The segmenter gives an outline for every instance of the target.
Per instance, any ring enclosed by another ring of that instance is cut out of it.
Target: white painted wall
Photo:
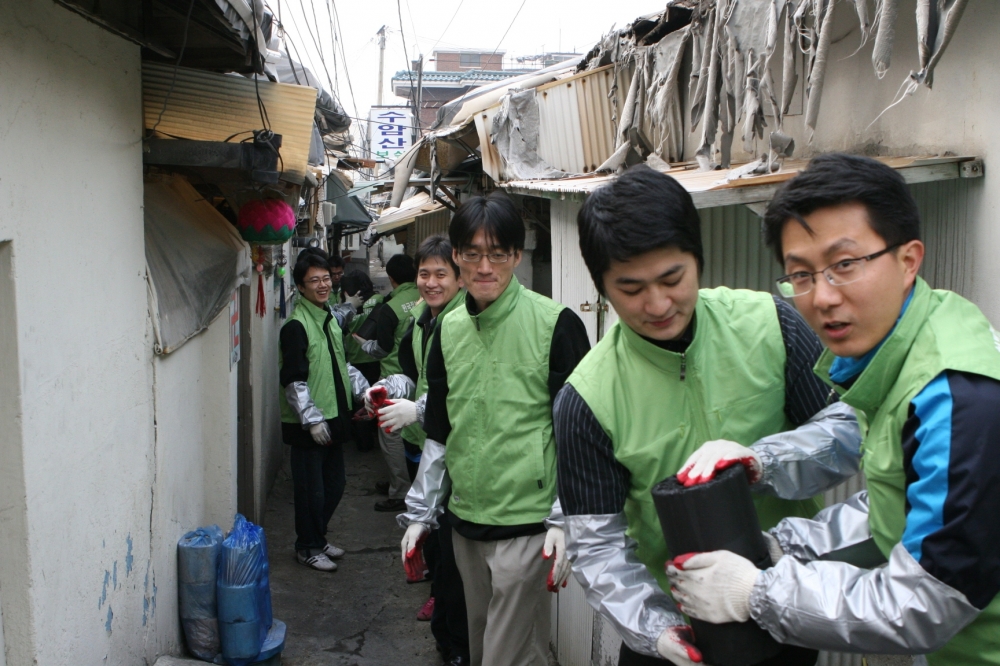
[[[172,355],[154,358],[146,292],[141,144],[140,49],[47,0],[0,0],[0,601],[3,629],[1,666],[152,663],[159,654],[181,652],[176,602],[176,539],[186,531],[213,521],[228,528],[236,507],[236,370],[229,367],[229,329],[225,314]],[[276,411],[268,365],[261,362],[262,411]],[[257,349],[265,355],[275,335],[264,319]],[[275,429],[266,415],[261,430]]]
[[[255,501],[259,515],[263,515],[267,494],[282,463],[285,445],[281,441],[280,415],[278,402],[280,386],[278,372],[279,338],[280,327],[284,322],[277,311],[278,295],[275,285],[277,277],[273,276],[265,281],[265,291],[267,310],[265,317],[252,316],[252,345],[251,368],[253,399],[254,431]],[[285,276],[285,289],[289,289],[292,282],[290,265]],[[255,302],[256,284],[254,284],[251,301]],[[287,302],[286,314],[291,314],[291,303]],[[289,256],[290,249],[286,245],[285,256]]]

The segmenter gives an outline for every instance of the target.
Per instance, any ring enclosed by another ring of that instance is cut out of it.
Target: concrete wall
[[[17,315],[14,354],[5,349],[0,368],[6,384],[13,380],[21,414],[4,422],[3,463],[20,463],[23,488],[0,527],[0,542],[6,543],[0,563],[0,595],[3,607],[7,665],[100,663],[111,654],[115,663],[141,663],[145,654],[142,604],[147,593],[141,569],[149,549],[151,479],[154,473],[153,428],[142,212],[139,48],[113,36],[47,0],[0,0],[0,240],[9,241]],[[12,314],[6,305],[0,321]]]
[[[807,156],[825,151],[840,150],[878,155],[916,155],[948,152],[979,156],[986,161],[985,177],[970,182],[965,220],[956,220],[956,224],[970,224],[973,254],[968,293],[994,323],[1000,322],[1000,300],[992,287],[1000,281],[1000,263],[993,260],[1000,248],[1000,124],[995,120],[1000,103],[1000,68],[996,68],[997,28],[1000,23],[1000,5],[991,0],[971,0],[948,48],[935,71],[933,90],[922,86],[914,95],[875,120],[891,104],[907,74],[918,69],[915,11],[916,0],[905,0],[900,5],[891,69],[882,81],[876,78],[870,61],[874,39],[851,58],[860,41],[852,3],[836,4],[834,36],[844,38],[832,45],[816,135],[809,144],[802,115],[788,117],[786,127],[796,140],[796,156]],[[695,138],[687,138],[686,152],[692,154],[697,148]],[[734,152],[734,159],[748,157]]]
[[[236,508],[237,370],[229,367],[229,329],[226,314],[171,355],[154,358],[147,299],[143,221],[140,49],[47,0],[0,0],[0,393],[0,666],[83,664],[150,664],[161,654],[182,651],[176,601],[176,540],[186,531],[213,521],[228,529]],[[272,317],[256,321],[258,414],[260,479],[273,474],[276,425],[276,333]]]
[[[273,276],[265,281],[265,290],[267,313],[264,318],[252,316],[251,346],[252,350],[251,365],[253,401],[255,504],[259,517],[264,514],[266,497],[282,464],[284,449],[281,439],[280,415],[278,403],[280,386],[278,376],[279,332],[283,321],[276,310],[278,294],[275,285],[277,277]],[[289,289],[292,282],[290,265],[285,278],[285,289]],[[290,301],[287,305],[287,313],[292,314]],[[290,249],[286,245],[285,256],[289,256]]]

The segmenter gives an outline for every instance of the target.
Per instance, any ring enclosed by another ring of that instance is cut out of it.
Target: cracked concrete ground
[[[328,540],[347,551],[334,573],[321,573],[296,563],[293,546],[295,538],[291,480],[286,471],[280,473],[268,499],[264,524],[268,539],[274,616],[287,623],[288,631],[283,666],[432,666],[441,664],[428,623],[415,620],[416,613],[427,599],[430,588],[428,583],[407,585],[398,551],[403,532],[395,524],[395,514],[374,512],[373,504],[384,497],[375,494],[374,482],[389,478],[380,451],[358,452],[352,442],[345,446],[347,481],[346,493],[329,525]]]

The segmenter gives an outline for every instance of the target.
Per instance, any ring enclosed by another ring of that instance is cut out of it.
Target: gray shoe
[[[323,550],[323,554],[332,560],[338,559],[344,556],[345,550],[328,543]]]
[[[329,559],[327,555],[322,553],[312,556],[308,556],[308,553],[296,553],[296,558],[299,563],[319,571],[328,572],[332,572],[337,570],[337,565]]]

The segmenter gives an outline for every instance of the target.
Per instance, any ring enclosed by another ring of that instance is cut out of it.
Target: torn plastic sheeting
[[[508,178],[519,180],[542,179],[556,179],[566,177],[567,173],[549,165],[539,156],[537,148],[539,143],[539,111],[534,89],[508,93],[501,102],[500,109],[494,118],[491,132],[494,144],[504,164],[505,172]]]
[[[144,186],[144,219],[146,259],[149,278],[150,308],[156,344],[155,351],[162,354],[173,352],[189,339],[206,328],[229,303],[232,293],[239,286],[249,282],[250,260],[247,248],[234,227],[197,192],[186,179],[177,175],[147,180]]]

